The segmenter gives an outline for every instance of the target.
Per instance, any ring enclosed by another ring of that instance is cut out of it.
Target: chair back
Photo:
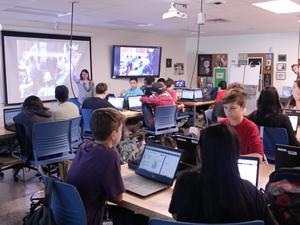
[[[149,221],[149,225],[264,225],[264,221],[260,220],[246,221],[248,222],[230,223],[195,223],[183,222],[171,220],[155,219],[150,219]]]
[[[177,132],[178,130],[176,119],[177,117],[177,106],[175,105],[171,105],[169,106],[160,106],[156,107],[154,120],[155,124],[154,126],[155,128],[155,132],[158,133],[165,134],[163,133]]]
[[[86,212],[83,203],[79,194],[77,190],[73,185],[65,183],[58,181],[54,181],[51,192],[50,207],[52,210],[56,224],[61,225],[87,225]]]
[[[71,119],[71,141],[72,147],[74,143],[77,143],[82,142],[81,133],[81,126],[80,128],[81,117],[78,117]]]
[[[83,127],[82,125],[83,130],[82,130],[84,135],[86,134],[90,134],[90,136],[92,132],[91,131],[90,125],[90,121],[93,111],[92,109],[87,109],[83,108],[82,111]]]
[[[64,120],[60,121],[56,121],[37,123],[33,124],[32,135],[32,147],[34,159],[35,163],[36,162],[44,160],[52,160],[64,156],[68,155],[72,152],[71,143],[70,127],[71,121],[69,120]]]
[[[265,127],[261,126],[260,129],[260,134],[262,138],[264,147],[264,151],[266,156],[268,160],[273,161],[275,160],[275,156],[276,144],[281,144],[288,145],[289,143],[289,141],[287,131],[285,128],[277,128]]]
[[[68,101],[74,103],[78,108],[81,115],[81,106],[77,98],[69,98]]]

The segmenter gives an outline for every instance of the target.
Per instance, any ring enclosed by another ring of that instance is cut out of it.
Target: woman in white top
[[[90,80],[89,76],[89,72],[85,69],[83,69],[80,74],[80,76],[79,80],[77,76],[75,76],[73,77],[75,82],[77,83],[78,87],[78,100],[82,106],[83,101],[87,98],[93,96],[94,89],[94,85],[92,81]]]

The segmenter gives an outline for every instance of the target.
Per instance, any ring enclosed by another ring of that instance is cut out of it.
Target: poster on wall
[[[175,63],[174,66],[174,75],[184,75],[184,63]]]
[[[210,54],[199,54],[198,57],[198,76],[212,76],[212,55]]]
[[[217,87],[220,81],[225,80],[226,82],[227,78],[227,68],[225,67],[215,67],[214,70],[214,86]]]
[[[214,62],[214,67],[227,67],[228,63],[227,54],[216,54],[214,55],[215,59],[213,60]]]

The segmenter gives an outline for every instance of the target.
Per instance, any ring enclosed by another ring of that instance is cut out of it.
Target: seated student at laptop
[[[300,145],[295,136],[295,133],[293,129],[290,121],[287,115],[283,114],[282,111],[278,93],[275,87],[265,87],[261,92],[259,97],[257,101],[257,110],[248,115],[248,119],[252,121],[257,125],[260,126],[280,128],[286,128],[288,134],[289,140],[289,145],[298,146]]]
[[[175,85],[175,81],[173,79],[169,78],[168,78],[165,83],[166,87],[166,92],[170,94],[171,97],[175,104],[177,104],[178,99],[176,91],[174,89]],[[180,104],[178,105],[178,109],[179,109],[183,110],[184,108],[184,104]]]
[[[164,87],[162,83],[158,82],[156,82],[152,84],[152,88],[151,90],[154,94],[150,96],[144,96],[140,99],[143,104],[142,103],[142,108],[144,119],[144,125],[149,129],[154,129],[154,113],[157,106],[168,105],[175,105],[175,104],[170,95],[164,91]]]
[[[225,113],[227,117],[219,120],[221,122],[229,125],[236,130],[240,138],[241,144],[240,154],[243,155],[254,156],[259,158],[262,160],[264,154],[262,141],[260,137],[258,128],[255,124],[244,116],[244,112],[246,107],[246,100],[247,96],[246,92],[242,89],[238,88],[230,89],[227,94],[223,97],[222,101],[224,108]]]
[[[127,90],[123,95],[126,99],[130,96],[140,96],[144,95],[143,91],[139,88],[138,87],[138,79],[134,77],[132,77],[132,79],[131,77],[129,81],[130,85],[130,88],[128,89]]]
[[[120,171],[120,161],[119,156],[114,146],[120,141],[122,130],[123,117],[120,112],[114,109],[99,109],[94,111],[91,120],[91,129],[95,139],[94,142],[89,142],[82,145],[77,153],[75,158],[67,175],[66,182],[75,186],[78,190],[85,207],[88,225],[97,225],[102,224],[102,220],[104,215],[105,201],[108,200],[112,200],[118,202],[122,201],[122,193],[125,191]]]
[[[248,181],[240,178],[240,176],[237,162],[239,157],[239,150],[240,148],[238,135],[232,128],[224,124],[216,124],[202,130],[199,142],[201,162],[201,167],[200,171],[193,171],[182,174],[177,180],[174,188],[169,210],[175,219],[179,221],[197,223],[234,223],[255,220],[263,220],[266,225],[278,225],[266,204],[264,197],[256,187]]]
[[[291,95],[287,104],[285,108],[289,109],[300,110],[300,80],[295,80],[293,85],[292,88],[292,95]]]
[[[144,84],[141,88],[142,92],[143,90],[144,95],[148,96],[152,95],[151,88],[152,84],[154,83],[155,79],[154,77],[145,77],[144,80]]]
[[[98,83],[95,89],[96,93],[95,97],[90,97],[84,100],[83,105],[82,103],[82,108],[91,109],[107,108],[109,107],[114,108],[114,106],[106,100],[107,92],[108,87],[106,83]]]
[[[75,118],[80,116],[79,110],[77,106],[73,103],[72,102],[68,102],[68,98],[69,92],[68,88],[64,85],[60,85],[55,88],[55,97],[58,101],[59,104],[57,108],[54,113],[54,119],[57,120],[65,120]]]

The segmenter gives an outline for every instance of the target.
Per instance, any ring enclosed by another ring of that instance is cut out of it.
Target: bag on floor
[[[269,181],[266,186],[265,194],[267,198],[267,200],[274,215],[280,225],[295,225],[300,224],[300,167],[296,168],[283,168],[273,172],[270,176]]]

